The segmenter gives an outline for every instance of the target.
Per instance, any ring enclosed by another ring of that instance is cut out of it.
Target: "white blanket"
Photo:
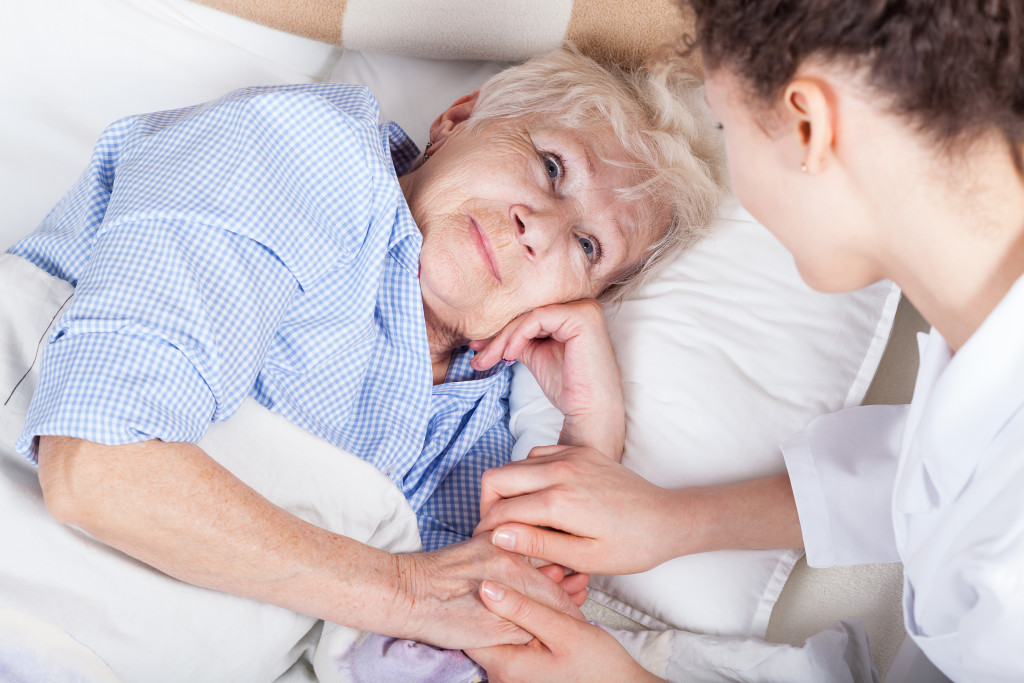
[[[249,600],[188,585],[152,569],[100,543],[79,530],[56,523],[46,511],[34,466],[11,448],[21,429],[38,370],[37,351],[56,315],[73,291],[69,284],[48,275],[20,258],[4,255],[0,257],[0,415],[0,608],[28,614],[59,629],[101,656],[123,681],[270,681],[284,675],[316,637],[319,625],[313,618]],[[372,466],[314,436],[250,400],[229,422],[213,424],[199,446],[234,474],[275,503],[309,522],[376,546],[403,553],[420,549],[415,516],[399,490]]]

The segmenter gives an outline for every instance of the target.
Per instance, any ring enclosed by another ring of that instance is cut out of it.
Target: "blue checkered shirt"
[[[33,460],[37,435],[67,435],[111,445],[142,441],[197,442],[211,422],[229,419],[248,396],[311,432],[371,462],[401,488],[419,517],[424,546],[429,550],[467,537],[477,522],[480,474],[508,460],[513,440],[507,428],[509,371],[478,373],[469,367],[470,349],[454,354],[445,384],[434,386],[418,277],[421,237],[396,179],[418,158],[418,148],[394,122],[380,125],[377,104],[367,89],[342,83],[246,89],[196,107],[127,118],[109,126],[97,143],[87,170],[36,231],[9,250],[77,287],[71,306],[57,324],[42,357],[40,378],[18,448]]]

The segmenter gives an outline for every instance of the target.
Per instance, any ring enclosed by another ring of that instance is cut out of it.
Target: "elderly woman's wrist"
[[[321,567],[326,573],[327,587],[322,596],[323,601],[331,601],[332,589],[335,593],[333,605],[322,614],[326,620],[359,629],[394,637],[416,639],[418,625],[414,617],[414,602],[409,586],[415,582],[411,577],[417,571],[413,566],[413,554],[396,554],[363,545],[366,552],[352,554],[358,557],[358,566],[354,568],[349,564],[332,567],[330,561]]]
[[[624,444],[624,420],[593,418],[583,418],[566,416],[564,420],[558,443],[562,445],[592,448],[617,461],[621,460]]]
[[[384,587],[383,599],[380,604],[385,608],[374,610],[382,617],[383,627],[375,630],[387,635],[412,639],[421,639],[423,634],[419,632],[422,626],[418,621],[415,606],[417,602],[415,598],[417,587],[423,583],[422,570],[417,560],[422,557],[423,553],[387,553],[387,564],[381,570],[382,583]]]

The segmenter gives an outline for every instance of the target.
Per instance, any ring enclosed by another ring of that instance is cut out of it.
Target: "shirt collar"
[[[403,129],[393,121],[388,121],[382,125],[382,131],[389,143],[390,152],[396,175],[400,177],[411,171],[414,164],[420,157],[420,150]]]
[[[491,368],[486,370],[480,371],[475,370],[470,364],[471,359],[475,356],[475,352],[466,346],[455,350],[452,355],[445,381],[445,383],[462,382],[489,378],[510,371],[508,362],[500,361]]]
[[[1022,276],[995,309],[955,355],[943,337],[933,329],[921,349],[921,364],[904,442],[905,459],[897,490],[897,507],[908,512],[926,512],[947,504],[958,497],[970,481],[989,445],[1004,426],[1024,404],[1024,353],[1020,350],[1024,336],[1024,280]]]
[[[380,127],[382,141],[390,153],[395,179],[395,190],[398,195],[393,227],[388,247],[393,257],[409,272],[418,278],[419,254],[422,242],[422,236],[406,202],[397,178],[410,171],[420,153],[418,148],[401,127],[393,121],[388,121]]]

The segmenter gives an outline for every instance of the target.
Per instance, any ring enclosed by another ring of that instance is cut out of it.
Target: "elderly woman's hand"
[[[500,360],[521,360],[537,379],[545,394],[564,416],[561,444],[592,447],[617,460],[621,457],[625,429],[624,404],[619,373],[600,304],[592,299],[537,308],[516,318],[491,340],[476,341],[470,345],[478,352],[471,364],[480,369],[492,366]]]
[[[528,644],[467,650],[467,654],[487,670],[489,680],[497,682],[526,681],[657,681],[661,680],[641,667],[612,636],[600,628],[550,609],[521,595],[509,588],[487,580],[481,587],[481,596],[486,606],[496,614],[518,625],[535,636]]]
[[[478,589],[482,578],[486,577],[514,587],[556,612],[581,617],[578,605],[585,597],[586,575],[565,576],[560,568],[535,569],[526,558],[495,548],[485,536],[430,552],[395,556],[398,589],[392,609],[396,615],[403,614],[404,625],[391,629],[394,635],[417,640],[439,647],[457,649],[529,642],[531,636],[517,626],[489,612],[480,604]]]

